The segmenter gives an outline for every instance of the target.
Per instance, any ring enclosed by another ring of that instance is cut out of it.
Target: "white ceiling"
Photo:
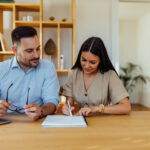
[[[129,2],[120,2],[119,5],[119,19],[122,20],[136,20],[150,12],[150,1],[149,3],[145,3]]]

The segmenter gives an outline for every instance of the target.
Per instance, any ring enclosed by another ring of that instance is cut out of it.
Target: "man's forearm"
[[[52,114],[56,111],[56,107],[55,104],[51,103],[46,103],[48,104],[44,104],[42,107],[43,114],[44,116]]]

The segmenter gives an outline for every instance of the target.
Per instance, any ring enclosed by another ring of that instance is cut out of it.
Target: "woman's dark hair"
[[[16,28],[12,31],[11,36],[13,45],[15,43],[20,43],[20,39],[26,37],[32,37],[38,34],[37,33],[37,32],[33,27],[29,26],[20,26]]]
[[[80,61],[81,53],[84,52],[89,52],[99,57],[100,59],[100,63],[98,67],[101,73],[104,73],[110,70],[114,70],[116,73],[116,71],[113,66],[111,62],[107,53],[107,51],[103,42],[102,39],[101,39],[97,37],[93,37],[89,38],[83,43],[81,47],[76,61],[74,67],[73,65],[72,69],[79,68],[81,71],[82,69]]]

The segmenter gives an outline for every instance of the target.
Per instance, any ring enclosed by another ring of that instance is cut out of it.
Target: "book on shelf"
[[[0,33],[0,51],[4,51],[3,52],[7,51],[7,49],[5,39],[2,33]]]

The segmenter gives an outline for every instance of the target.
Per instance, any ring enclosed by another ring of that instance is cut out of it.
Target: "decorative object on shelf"
[[[16,1],[13,0],[0,0],[0,3],[12,3]]]
[[[33,21],[33,16],[27,16],[27,21]]]
[[[62,22],[66,22],[67,20],[67,18],[62,18]]]
[[[62,53],[60,56],[60,69],[63,70],[64,68],[64,55]]]
[[[22,20],[25,21],[27,21],[27,16],[22,16]]]
[[[49,20],[53,21],[54,19],[55,21],[55,17],[51,16],[50,18],[49,16]]]
[[[56,46],[53,40],[50,38],[46,43],[44,47],[45,53],[49,55],[55,55],[56,53],[56,49],[57,51]]]
[[[25,21],[33,21],[33,16],[22,16],[22,20]]]
[[[135,88],[137,83],[139,82],[144,83],[146,84],[148,80],[149,82],[150,80],[150,78],[141,74],[141,70],[142,70],[140,66],[132,63],[128,62],[126,66],[127,67],[120,67],[121,71],[120,78],[122,81],[124,85],[128,92],[130,91],[131,93],[133,90],[133,88]]]
[[[4,37],[2,33],[0,33],[0,51],[7,51],[7,49]]]

